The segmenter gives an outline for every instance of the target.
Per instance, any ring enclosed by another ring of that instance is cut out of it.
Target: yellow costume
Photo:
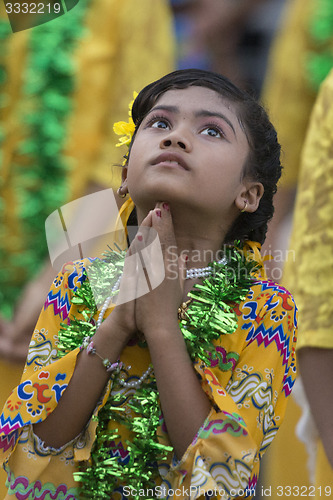
[[[204,492],[213,491],[216,499],[252,497],[256,488],[261,458],[273,439],[283,420],[287,401],[295,380],[295,348],[296,308],[292,297],[284,288],[269,281],[254,279],[245,299],[234,306],[237,319],[237,330],[227,335],[222,333],[213,343],[217,356],[206,363],[196,358],[194,366],[202,385],[212,404],[211,412],[181,460],[177,462],[169,451],[168,459],[157,470],[156,484],[158,495],[165,488],[165,498],[204,498]],[[20,498],[49,498],[78,499],[78,485],[73,479],[73,473],[90,457],[97,421],[92,421],[80,436],[59,450],[47,449],[32,431],[32,424],[42,420],[55,408],[72,375],[79,348],[73,350],[60,359],[58,353],[58,333],[61,321],[70,324],[76,318],[83,318],[81,305],[73,299],[73,295],[86,279],[83,260],[64,267],[53,283],[31,341],[25,370],[20,384],[9,397],[0,418],[0,448],[3,460],[7,460],[8,488],[12,495],[20,491]],[[131,341],[119,357],[126,367],[125,382],[137,380],[151,362],[146,344]],[[116,378],[111,389],[109,383],[102,405],[111,391],[111,402],[125,409],[125,416],[131,411],[129,404],[134,390],[120,385]],[[120,438],[109,442],[111,456],[118,457],[120,462],[125,464],[130,459],[126,441],[129,432],[121,424],[116,424]],[[120,477],[112,498],[124,500],[129,494]],[[161,414],[158,435],[159,442],[169,443],[166,428]],[[121,394],[120,402],[116,403],[116,394]],[[116,425],[112,419],[110,426]]]

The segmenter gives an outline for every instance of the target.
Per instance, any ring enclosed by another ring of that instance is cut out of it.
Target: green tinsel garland
[[[1,285],[0,290],[0,308],[3,315],[10,316],[9,312],[11,309],[11,302],[16,299],[15,294],[16,290],[12,290],[12,294],[6,292],[10,286],[8,278],[8,271],[5,269],[6,257],[1,246],[1,242],[4,241],[3,227],[4,223],[4,211],[5,209],[3,197],[0,195],[0,259],[1,264],[0,269],[0,281]],[[7,73],[5,63],[5,55],[8,43],[9,37],[12,33],[9,21],[5,20],[0,20],[0,44],[1,48],[0,71],[0,105],[1,115],[3,115],[3,111],[7,104],[7,95],[2,91],[2,87],[7,83]],[[1,171],[0,180],[0,193],[4,186],[4,182],[5,182],[2,170],[3,159],[2,148],[5,137],[3,128],[0,123],[0,173]],[[7,296],[5,298],[5,292]]]
[[[312,88],[317,92],[320,85],[333,67],[333,0],[316,0],[315,5],[315,11],[309,22],[309,34],[317,46],[317,51],[307,54],[305,65],[308,80]]]
[[[109,399],[96,418],[98,422],[97,433],[91,455],[91,463],[86,470],[75,474],[75,479],[81,482],[84,497],[93,500],[110,499],[119,481],[137,491],[155,487],[154,479],[158,476],[157,465],[167,458],[167,454],[173,448],[159,444],[156,433],[160,423],[161,414],[157,386],[153,372],[149,377],[136,392],[129,404],[137,417],[129,418],[123,414],[122,404],[124,400],[122,394],[110,395]],[[211,263],[212,275],[194,288],[189,296],[193,299],[186,312],[186,319],[181,320],[179,325],[185,340],[189,354],[193,362],[199,358],[209,366],[217,355],[212,341],[224,334],[232,334],[237,328],[237,318],[233,308],[239,302],[244,299],[253,281],[253,274],[260,266],[254,261],[245,259],[242,253],[231,246],[225,252],[227,264]],[[75,295],[72,302],[78,305],[83,319],[73,318],[69,324],[63,323],[59,335],[60,357],[81,345],[84,338],[93,336],[96,329],[95,322],[91,320],[98,310],[96,304],[103,303],[122,271],[125,252],[110,252],[105,255],[105,259],[95,261],[88,269],[89,280],[85,281]],[[119,437],[118,432],[108,430],[107,426],[110,420],[126,426],[134,436],[133,440],[127,444],[130,455],[129,463],[123,466],[116,457],[111,457],[110,443]],[[112,388],[119,386],[117,380],[121,373],[112,380]],[[140,495],[133,495],[133,500],[140,500]]]
[[[1,270],[0,279],[2,286],[0,301],[3,314],[10,315],[24,282],[34,276],[48,252],[43,229],[47,216],[69,199],[67,175],[69,167],[68,161],[63,154],[66,137],[67,120],[72,109],[71,98],[75,85],[75,70],[72,59],[76,44],[84,32],[82,25],[89,0],[81,0],[79,4],[67,14],[42,25],[30,29],[26,67],[23,74],[22,121],[24,125],[25,138],[17,148],[16,154],[24,158],[24,163],[13,163],[14,175],[17,180],[15,187],[20,224],[23,230],[20,242],[22,246],[19,254],[3,255],[4,249],[0,247],[0,260],[7,263]],[[11,33],[9,21],[3,20],[0,25],[0,36],[2,43],[10,41],[10,36],[16,36]],[[3,64],[0,70],[0,84],[6,81],[6,69]],[[0,207],[0,226],[3,224],[1,220],[4,207]],[[0,140],[4,141],[3,132],[0,128]],[[20,276],[19,282],[15,283],[16,276]]]

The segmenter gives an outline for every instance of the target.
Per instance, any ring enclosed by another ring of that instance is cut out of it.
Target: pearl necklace
[[[186,275],[185,279],[191,279],[210,276],[212,273],[212,268],[209,266],[201,268],[193,268],[186,270]],[[218,261],[216,262],[219,264],[227,265],[227,261],[226,257],[224,257]]]
[[[111,295],[106,298],[102,308],[99,315],[97,322],[97,329],[101,326],[105,313],[109,306],[113,296],[119,288],[122,275],[120,275],[117,281],[113,287],[111,293]],[[148,369],[144,372],[140,378],[134,381],[126,382],[122,379],[117,379],[120,385],[126,388],[133,388],[138,389],[147,378],[153,369],[152,365],[149,365]],[[192,279],[196,278],[207,277],[212,274],[212,268],[209,266],[202,268],[192,268],[186,271],[186,275],[185,279]],[[226,265],[228,260],[224,257],[218,261],[218,264],[222,264]],[[131,369],[131,366],[128,366],[127,369]]]
[[[131,388],[138,389],[149,375],[152,371],[153,369],[152,365],[149,365],[149,366],[139,379],[133,381],[127,382],[120,378],[118,380],[119,384],[124,387],[127,388]],[[127,369],[131,369],[131,366],[128,366]]]

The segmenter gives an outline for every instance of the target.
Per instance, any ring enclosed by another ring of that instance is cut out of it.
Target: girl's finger
[[[152,213],[154,220],[158,221],[162,221],[165,223],[172,223],[172,219],[169,204],[166,202],[157,202],[155,206],[155,208],[152,212]]]
[[[135,292],[135,299],[147,293],[152,289],[159,285],[163,279],[164,275],[164,269],[162,252],[159,242],[158,232],[152,226],[152,212],[150,212],[139,227],[137,233],[130,246],[130,263],[127,268],[135,278],[135,286],[131,285]]]
[[[174,244],[175,238],[172,218],[169,205],[165,202],[158,202],[155,207],[154,211],[151,211],[153,226],[158,230],[160,235],[166,243]]]
[[[149,213],[140,226],[137,233],[130,246],[126,254],[123,276],[120,284],[120,288],[117,300],[117,304],[132,301],[143,294],[148,292],[149,288],[146,282],[142,256],[142,251],[149,240],[149,234],[152,229],[151,226],[151,213]]]
[[[140,227],[138,228],[140,229],[141,226],[147,227],[151,227],[152,225],[152,216],[153,212],[152,209],[141,223]]]
[[[150,211],[139,227],[135,237],[133,239],[129,247],[128,251],[128,255],[134,255],[132,254],[138,251],[138,244],[142,242],[142,241],[147,238],[143,235],[146,235],[147,230],[144,229],[140,231],[140,228],[148,228],[152,226],[152,216],[151,211]],[[142,247],[142,244],[139,246]]]

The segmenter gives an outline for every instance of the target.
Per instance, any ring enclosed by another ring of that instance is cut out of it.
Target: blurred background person
[[[333,399],[333,303],[332,294],[333,272],[333,69],[322,85],[313,110],[302,153],[290,245],[295,249],[296,263],[288,259],[284,271],[284,280],[292,289],[297,301],[300,316],[298,343],[297,347],[301,379],[304,389],[306,398],[302,400],[303,412],[308,413],[308,404],[314,421],[317,433],[309,434],[309,426],[300,427],[301,437],[312,455],[310,478],[315,487],[313,497],[331,496],[333,489],[333,423],[332,419]],[[309,414],[304,424],[311,423]]]
[[[177,59],[179,68],[196,67],[212,70],[225,75],[237,84],[258,96],[264,79],[269,50],[285,0],[251,0],[234,2],[230,0],[171,0],[175,15],[175,28],[178,44]]]
[[[299,363],[301,378],[318,434],[318,438],[311,449],[316,449],[316,465],[313,473],[317,499],[322,495],[327,485],[333,489],[333,424],[332,419],[333,397],[333,305],[332,294],[333,272],[333,69],[322,85],[312,114],[303,152],[297,192],[294,218],[290,245],[296,250],[297,266],[288,261],[285,268],[286,282],[291,285],[298,297],[298,305],[302,319],[298,348]]]
[[[322,81],[333,66],[333,3],[329,0],[287,0],[283,12],[281,22],[272,45],[265,81],[263,87],[262,98],[277,129],[282,146],[284,170],[278,192],[275,198],[275,213],[268,230],[267,237],[263,251],[272,254],[274,258],[267,266],[267,272],[275,281],[282,281],[295,295],[297,303],[299,289],[294,289],[293,271],[299,273],[302,250],[303,236],[297,243],[295,238],[288,244],[301,163],[301,153],[309,123],[310,116]],[[303,391],[297,383],[286,414],[286,422],[267,456],[264,479],[266,488],[273,485],[273,491],[279,485],[284,486],[307,487],[311,484],[307,466],[307,455],[305,447],[296,437],[296,428],[302,413],[295,400],[303,401]],[[307,426],[308,440],[317,432],[313,426]],[[299,320],[301,339],[304,312],[300,311]],[[295,222],[299,217],[297,205],[295,211]],[[287,266],[283,271],[284,262],[289,259]],[[319,168],[316,161],[312,169]],[[302,167],[305,161],[304,152]],[[307,201],[315,202],[313,198]],[[314,475],[312,459],[312,474]],[[288,454],[284,452],[290,450]]]

